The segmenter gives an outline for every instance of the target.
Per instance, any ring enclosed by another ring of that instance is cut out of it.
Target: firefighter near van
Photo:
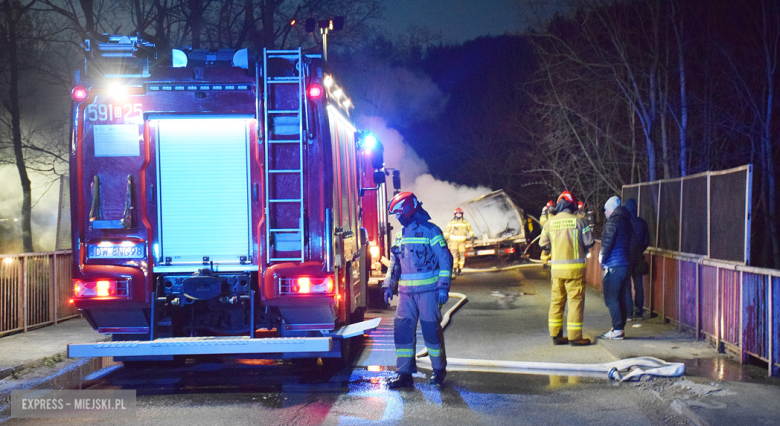
[[[432,364],[433,372],[430,384],[441,385],[446,374],[446,357],[443,332],[441,325],[442,315],[440,309],[448,300],[452,265],[452,259],[441,230],[430,222],[430,217],[414,194],[410,192],[402,192],[393,197],[389,206],[390,213],[395,215],[403,227],[396,237],[387,276],[383,285],[384,296],[388,306],[397,290],[399,300],[394,321],[394,338],[397,360],[397,377],[388,383],[390,388],[410,387],[414,385],[412,375],[417,372],[416,363],[416,328],[419,319],[425,344]]]
[[[256,57],[244,50],[162,50],[136,37],[105,35],[98,40],[87,40],[85,65],[75,74],[72,144],[70,163],[73,254],[73,303],[99,333],[112,335],[113,342],[69,345],[70,357],[112,356],[121,361],[174,360],[197,355],[251,355],[258,358],[317,358],[342,364],[350,354],[349,338],[379,325],[379,318],[363,322],[372,257],[366,224],[375,221],[373,236],[387,231],[382,214],[360,214],[366,193],[382,201],[386,175],[379,149],[368,162],[361,160],[379,146],[355,129],[351,118],[354,105],[321,55],[304,54],[301,50],[262,50]]]
[[[474,237],[474,233],[469,222],[463,216],[463,210],[459,207],[454,210],[454,218],[449,222],[445,231],[444,236],[447,241],[450,252],[453,258],[453,271],[456,275],[460,275],[465,264],[466,252],[466,242]]]
[[[584,309],[584,280],[587,252],[595,244],[589,224],[574,214],[578,202],[569,191],[564,191],[558,199],[556,206],[557,213],[548,219],[542,230],[539,245],[550,256],[551,292],[551,304],[548,321],[549,332],[555,346],[568,343],[574,346],[590,345],[590,339],[583,339],[582,332]],[[563,336],[563,315],[568,299],[569,304],[566,325],[568,338]]]

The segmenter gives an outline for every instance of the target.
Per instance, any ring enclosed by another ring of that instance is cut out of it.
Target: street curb
[[[34,368],[41,365],[48,359],[54,358],[58,355],[62,356],[62,360],[68,359],[68,354],[66,350],[62,352],[56,353],[50,356],[14,366],[0,369],[0,381],[12,375],[16,372],[20,372],[27,369]]]
[[[10,417],[10,400],[12,392],[22,390],[55,389],[53,390],[80,388],[80,385],[87,376],[105,368],[122,364],[117,362],[113,361],[113,357],[101,357],[99,358],[83,358],[65,367],[55,371],[49,376],[30,381],[19,381],[18,386],[11,386],[11,388],[0,391],[0,422],[4,421]]]

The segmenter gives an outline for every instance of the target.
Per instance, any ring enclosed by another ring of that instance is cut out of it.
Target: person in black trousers
[[[605,204],[605,215],[608,219],[603,230],[599,261],[604,271],[602,282],[603,291],[605,302],[610,312],[612,323],[612,329],[601,335],[601,338],[619,340],[624,339],[624,330],[627,319],[627,307],[625,293],[630,285],[630,276],[629,271],[632,265],[630,248],[633,229],[631,223],[630,214],[626,208],[620,205],[620,198],[613,196]]]
[[[632,265],[630,275],[633,282],[634,297],[632,299],[632,293],[630,283],[626,292],[626,301],[628,313],[628,320],[639,318],[643,318],[644,299],[643,276],[649,273],[644,257],[644,252],[648,247],[650,242],[648,224],[644,219],[638,216],[638,208],[636,200],[632,199],[628,199],[624,204],[625,208],[629,211],[633,230],[631,242],[631,255]]]

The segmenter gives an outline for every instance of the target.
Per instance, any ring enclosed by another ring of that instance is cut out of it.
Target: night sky
[[[519,7],[519,0],[385,0],[385,20],[378,23],[391,33],[395,33],[406,30],[410,26],[425,27],[441,32],[444,43],[459,43],[482,36],[503,34],[507,31],[516,32],[521,28],[526,27],[528,22],[527,14]]]

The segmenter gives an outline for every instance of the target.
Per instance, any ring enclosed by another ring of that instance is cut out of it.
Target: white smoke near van
[[[410,146],[404,142],[403,136],[395,129],[388,127],[386,120],[380,117],[360,116],[357,119],[358,128],[371,131],[384,146],[384,156],[386,168],[399,169],[401,177],[402,191],[413,192],[423,204],[423,208],[430,214],[433,222],[444,230],[447,224],[453,217],[453,212],[456,207],[463,206],[464,202],[493,191],[485,186],[471,187],[465,186],[437,179],[428,172],[428,166]],[[400,224],[392,217],[391,222],[395,230],[401,230]],[[392,197],[392,187],[388,179],[388,198]],[[473,220],[467,213],[463,216],[468,220]]]

